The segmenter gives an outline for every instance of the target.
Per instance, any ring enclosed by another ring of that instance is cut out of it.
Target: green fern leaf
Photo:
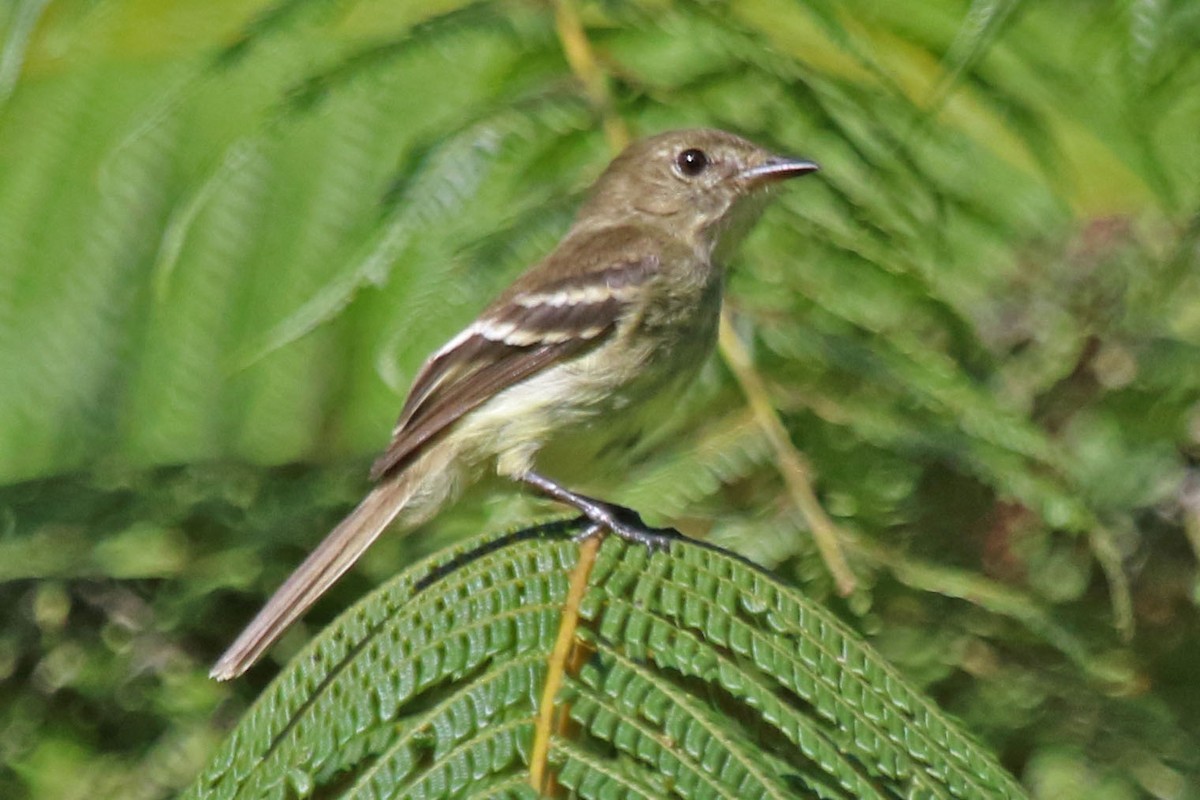
[[[185,797],[197,800],[311,795],[345,798],[531,796],[528,780],[543,688],[552,670],[566,670],[555,703],[559,713],[545,760],[557,783],[581,797],[784,798],[1022,798],[1019,787],[986,752],[829,613],[746,560],[688,539],[657,555],[617,539],[606,540],[590,572],[572,639],[580,664],[556,664],[553,652],[580,549],[568,537],[581,531],[580,523],[555,523],[510,534],[478,538],[415,565],[351,609],[293,662],[256,703]]]

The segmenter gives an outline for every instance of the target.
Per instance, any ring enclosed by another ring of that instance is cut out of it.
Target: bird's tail
[[[348,570],[402,511],[404,521],[410,528],[430,517],[455,489],[455,477],[450,467],[451,455],[442,448],[434,448],[417,463],[396,477],[375,487],[362,501],[318,546],[288,578],[211,669],[210,676],[218,680],[227,680],[237,677],[250,668],[293,622],[308,610],[336,580]]]

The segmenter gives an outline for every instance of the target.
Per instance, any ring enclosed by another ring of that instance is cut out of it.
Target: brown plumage
[[[213,667],[212,676],[226,680],[242,673],[343,574],[392,522],[410,528],[424,521],[486,468],[528,485],[578,509],[600,528],[653,545],[657,536],[617,507],[572,492],[540,472],[558,462],[586,470],[598,467],[594,457],[616,451],[662,413],[653,401],[673,403],[675,391],[693,376],[714,344],[723,280],[720,258],[756,217],[766,184],[817,169],[811,163],[780,158],[734,134],[703,129],[667,133],[634,143],[617,157],[597,182],[568,233],[552,253],[521,276],[457,336],[430,357],[417,375],[388,447],[371,471],[378,484],[302,563]]]

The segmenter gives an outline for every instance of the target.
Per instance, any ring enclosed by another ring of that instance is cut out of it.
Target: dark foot
[[[627,508],[576,493],[533,471],[521,477],[522,481],[535,487],[552,498],[577,509],[592,524],[575,538],[584,539],[607,530],[628,541],[646,546],[648,550],[667,550],[672,540],[683,538],[679,532],[671,528],[654,528],[646,524],[637,512]]]
[[[595,535],[610,532],[629,542],[645,546],[651,553],[655,551],[668,551],[671,541],[683,538],[681,533],[672,528],[657,528],[647,525],[636,511],[625,507],[592,499],[590,511],[586,511],[581,519],[588,520],[591,524],[583,531],[575,537],[575,541],[581,541]]]

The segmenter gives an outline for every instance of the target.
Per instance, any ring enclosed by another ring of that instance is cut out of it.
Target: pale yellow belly
[[[531,469],[572,487],[609,483],[627,463],[628,451],[672,416],[680,404],[680,398],[710,353],[715,339],[717,311],[698,308],[703,315],[672,340],[655,339],[659,346],[645,346],[614,340],[565,368],[552,368],[500,393],[459,423],[469,457],[483,469],[493,456],[497,473],[514,478]],[[615,360],[606,348],[628,348]]]

